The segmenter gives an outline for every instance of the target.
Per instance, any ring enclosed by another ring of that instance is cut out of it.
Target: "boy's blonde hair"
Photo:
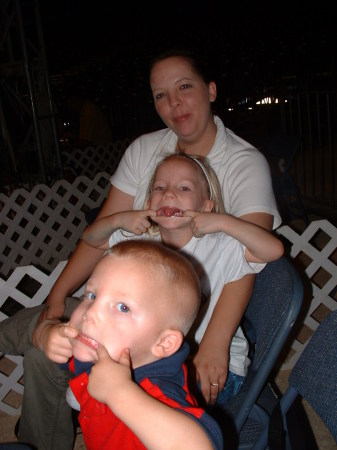
[[[186,336],[199,310],[201,295],[199,278],[191,262],[184,256],[176,251],[165,246],[158,242],[146,240],[131,240],[123,241],[115,245],[107,252],[107,256],[122,259],[131,259],[137,262],[143,268],[151,273],[151,276],[157,283],[158,279],[163,281],[167,312],[167,326],[172,328],[179,329]],[[158,293],[154,291],[153,296],[159,295],[163,298],[163,292]]]

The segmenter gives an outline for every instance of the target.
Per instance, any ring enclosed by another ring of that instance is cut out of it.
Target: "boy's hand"
[[[97,351],[98,359],[92,368],[89,376],[88,389],[89,394],[97,400],[106,404],[109,398],[110,402],[115,395],[122,396],[122,392],[125,387],[127,388],[128,382],[132,382],[131,375],[131,363],[129,349],[123,349],[120,356],[119,362],[114,361],[109,355],[105,347],[100,347]]]
[[[74,338],[78,335],[78,331],[67,324],[60,323],[57,319],[51,320],[50,319],[42,322],[35,328],[32,339],[35,346],[45,353],[48,358],[57,363],[65,363],[72,355],[72,346],[68,338]]]

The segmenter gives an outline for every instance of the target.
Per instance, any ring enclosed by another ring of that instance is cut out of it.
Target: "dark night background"
[[[205,57],[213,71],[218,90],[215,112],[221,116],[226,124],[243,137],[250,138],[228,120],[228,106],[239,108],[245,98],[253,102],[266,96],[279,96],[290,92],[336,90],[337,54],[336,14],[330,3],[323,1],[312,4],[305,2],[232,2],[225,1],[177,2],[140,2],[95,0],[39,0],[39,7],[52,94],[60,115],[64,115],[65,93],[75,87],[81,87],[88,97],[105,110],[111,120],[115,139],[129,138],[159,128],[162,124],[154,109],[148,79],[148,69],[151,58],[164,50],[174,47],[192,48]],[[25,30],[28,40],[36,34],[36,23],[34,17],[34,0],[20,0]],[[19,147],[18,120],[5,110],[6,117],[13,145]],[[19,51],[17,58],[23,58]],[[9,78],[9,82],[17,82]]]
[[[82,65],[82,72],[94,58],[107,62],[103,81],[98,79],[99,73],[94,74],[96,84],[104,83],[106,101],[113,101],[116,95],[137,95],[145,89],[149,95],[148,76],[148,64],[151,57],[170,47],[192,47],[205,56],[213,68],[220,98],[235,99],[270,90],[295,89],[336,89],[337,54],[336,21],[337,15],[329,2],[322,1],[311,4],[307,2],[231,2],[218,0],[197,2],[130,2],[126,1],[116,2],[101,0],[49,0],[39,2],[49,73],[53,83],[53,77],[66,71],[75,72],[74,66]],[[20,2],[26,24],[33,15],[33,0],[23,0]],[[88,70],[94,72],[92,63]]]
[[[110,1],[59,1],[40,2],[42,20],[50,68],[52,72],[71,63],[92,55],[107,54],[128,60],[130,65],[136,59],[143,58],[171,46],[192,46],[209,55],[221,68],[226,69],[226,76],[235,78],[247,73],[253,75],[251,82],[275,82],[281,76],[296,76],[299,82],[309,85],[320,75],[336,69],[336,14],[327,3],[320,2],[310,5],[306,2],[268,2],[232,3],[223,1],[193,2],[137,2],[121,2],[123,6]]]
[[[148,64],[151,57],[170,47],[192,47],[205,56],[213,68],[218,88],[218,102],[221,108],[230,102],[234,103],[247,96],[258,95],[271,91],[281,93],[285,90],[335,89],[337,61],[336,14],[328,3],[320,2],[310,5],[305,2],[228,2],[222,1],[194,2],[122,2],[100,1],[59,0],[58,1],[39,2],[47,52],[50,75],[69,69],[94,57],[109,60],[103,73],[104,82],[98,79],[98,72],[91,76],[89,67],[87,74],[94,79],[91,87],[87,84],[88,93],[93,90],[97,97],[97,84],[101,85],[100,97],[107,103],[119,105],[122,101],[134,103],[136,97],[141,102],[150,98],[148,79]],[[148,120],[157,120],[155,115]]]

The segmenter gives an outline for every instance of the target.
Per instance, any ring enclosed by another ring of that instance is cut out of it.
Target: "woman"
[[[156,110],[168,128],[138,137],[127,149],[116,172],[112,177],[108,196],[98,216],[103,217],[119,211],[142,208],[149,179],[158,161],[168,152],[183,151],[192,155],[206,156],[220,183],[227,213],[269,229],[276,229],[281,222],[273,192],[269,166],[263,155],[259,151],[227,129],[219,117],[213,115],[211,107],[217,96],[216,83],[207,77],[206,72],[193,54],[182,51],[171,51],[157,57],[150,66],[150,84]],[[26,377],[19,437],[21,441],[25,439],[40,448],[51,448],[51,442],[64,438],[60,447],[71,448],[65,444],[73,434],[71,424],[65,425],[71,415],[62,396],[68,383],[55,382],[56,370],[43,360],[43,355],[30,348],[29,354],[25,353],[25,371],[30,371],[30,377]],[[60,318],[65,312],[68,316],[72,310],[65,311],[65,299],[84,283],[103,254],[103,250],[92,248],[81,241],[51,290],[40,318]],[[225,303],[232,314],[223,318],[221,336],[217,327],[208,329],[210,338],[214,332],[223,345],[223,349],[228,348],[252,293],[255,275],[246,275],[245,277],[224,287],[217,306]],[[224,358],[225,350],[220,354],[212,348],[208,339],[204,339],[195,362],[202,387],[211,379],[225,383],[228,371],[228,357]],[[27,349],[15,347],[15,337],[7,338],[7,333],[3,333],[3,341],[0,336],[0,351],[4,353],[22,353]],[[53,414],[48,419],[44,413],[47,404],[46,395],[50,382],[53,395],[50,401],[58,402],[58,408],[53,407]],[[21,315],[16,328],[27,329],[27,320]],[[62,433],[55,427],[51,427],[50,423],[62,423]],[[218,390],[213,388],[211,403],[216,401]],[[38,420],[41,425],[40,432],[35,431]],[[9,335],[16,326],[7,327]],[[129,231],[138,234],[131,225]],[[44,392],[39,389],[42,383],[45,387]],[[27,346],[32,341],[28,335]]]

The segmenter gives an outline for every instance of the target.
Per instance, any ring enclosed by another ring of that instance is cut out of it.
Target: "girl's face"
[[[184,212],[188,210],[211,212],[213,205],[213,201],[209,199],[208,189],[204,178],[198,169],[192,162],[179,158],[173,158],[162,163],[158,168],[155,175],[149,202],[149,207],[157,211],[156,222],[164,227],[173,226],[185,226],[190,223],[191,218],[187,217],[182,217]]]
[[[97,361],[96,349],[101,345],[105,346],[112,359],[118,362],[122,348],[129,348],[132,361],[134,368],[154,360],[152,349],[164,327],[163,320],[166,316],[164,307],[165,303],[161,297],[161,292],[167,292],[168,286],[163,286],[163,281],[154,278],[148,270],[131,260],[105,256],[97,265],[86,285],[84,299],[71,316],[70,325],[79,330],[79,335],[72,341],[74,357],[81,361]]]
[[[150,80],[150,84],[154,100],[155,107],[157,112],[165,124],[177,134],[180,139],[192,142],[198,139],[205,130],[213,116],[211,110],[210,103],[216,100],[216,86],[214,82],[206,84],[187,59],[179,56],[176,57],[172,56],[155,64],[151,71]]]

